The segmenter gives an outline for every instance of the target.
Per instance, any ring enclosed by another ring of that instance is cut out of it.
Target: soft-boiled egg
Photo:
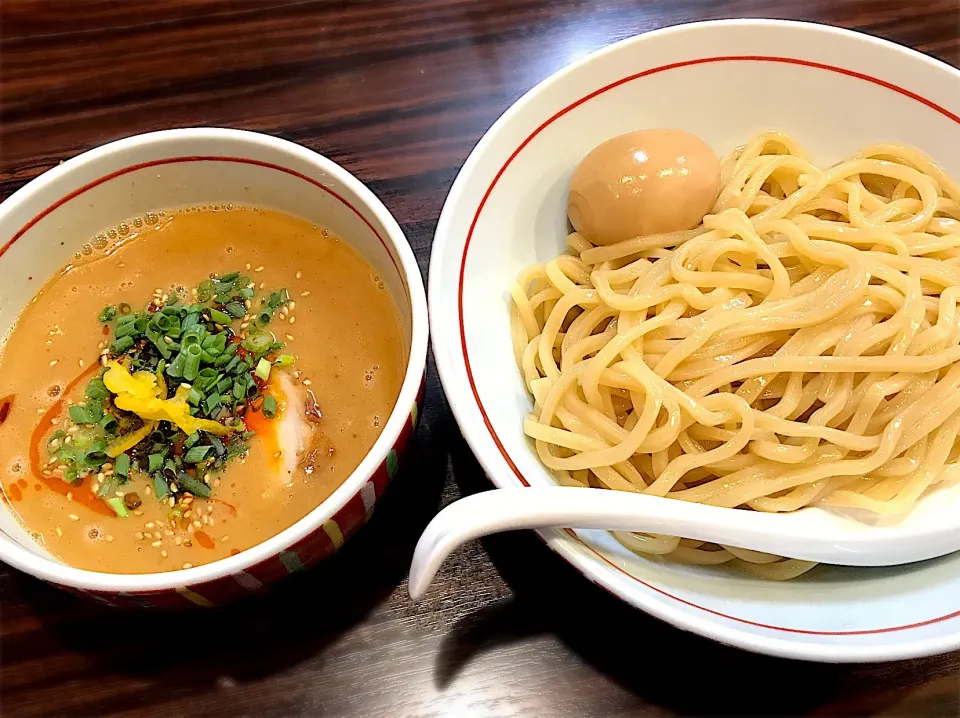
[[[640,236],[695,228],[712,207],[718,194],[720,181],[720,164],[712,149],[701,139],[687,132],[671,129],[651,129],[627,133],[603,142],[586,155],[577,167],[571,180],[568,203],[568,218],[575,229],[593,244],[608,245]]]
[[[285,372],[274,372],[265,391],[267,395],[273,396],[277,402],[277,413],[274,419],[267,419],[261,411],[248,412],[245,419],[248,430],[255,431],[263,454],[268,457],[277,480],[284,484],[290,481],[294,472],[311,445],[315,428],[304,411],[307,404],[307,392],[304,387],[295,383]]]

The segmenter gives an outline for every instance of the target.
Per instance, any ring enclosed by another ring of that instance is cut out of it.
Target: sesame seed
[[[83,359],[79,359],[78,362],[79,367],[82,368],[84,367],[85,363]]]
[[[259,265],[254,271],[257,272],[261,272],[264,270],[264,266],[263,265]]]
[[[251,264],[250,263],[246,263],[245,265],[245,269],[248,270],[252,269],[251,268]]]
[[[73,521],[79,521],[79,516],[75,514],[72,513],[68,515],[68,518]]]
[[[73,500],[73,493],[72,491],[68,491],[66,495],[68,502],[72,502]]]
[[[168,554],[169,553],[165,550],[162,550],[160,556],[161,554],[161,558],[167,558]]]
[[[178,487],[175,483],[171,483],[169,488],[172,493],[176,493],[178,491]]]
[[[311,294],[310,293],[307,289],[306,291],[301,292],[300,296],[303,297],[307,297]]]
[[[289,305],[289,310],[292,311],[295,309],[296,305],[295,301],[290,301],[288,307]]]
[[[273,458],[278,459],[282,457],[282,451],[278,451],[274,453]]]
[[[52,367],[56,366],[58,362],[58,360],[54,359],[56,360],[52,360],[49,362],[49,366]]]
[[[162,541],[158,540],[151,542],[151,547],[159,547],[162,545]]]
[[[244,306],[246,310],[247,310],[251,309],[252,305],[252,304],[251,300],[247,299],[248,300],[244,300]]]
[[[113,541],[114,539],[115,538],[111,535],[107,535],[105,538],[105,541],[109,543]]]
[[[226,542],[229,540],[229,536],[227,535],[225,535],[221,537],[221,542]]]
[[[180,536],[176,536],[178,537],[175,537],[175,543],[177,546],[181,545],[182,541],[182,540]]]
[[[183,570],[184,569],[188,569],[193,567],[192,563],[186,562],[182,565]]]
[[[296,319],[296,317],[292,316],[289,319],[289,323],[292,324],[294,324]]]
[[[173,343],[173,339],[172,338],[168,336],[164,336],[164,340],[167,344],[171,344]]]
[[[145,524],[145,528],[151,530],[153,530],[155,526],[154,522],[150,521]]]
[[[303,382],[304,386],[310,386],[312,383],[313,382],[309,379],[304,379]]]
[[[302,277],[302,273],[301,271],[297,271],[295,275],[296,278],[299,279]]]
[[[55,530],[58,536],[61,537],[62,537],[63,533],[61,528],[58,525]]]
[[[157,531],[153,533],[153,538],[158,540],[162,538],[162,536],[161,532]]]
[[[259,289],[262,290],[265,288],[265,283],[261,282],[259,285]]]
[[[192,524],[195,528],[200,528],[202,527],[202,523],[200,521],[196,520],[194,520]]]

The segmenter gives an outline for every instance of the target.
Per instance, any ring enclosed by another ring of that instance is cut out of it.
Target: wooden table
[[[119,613],[78,600],[12,570],[0,567],[0,711],[4,716],[105,715],[168,716],[601,716],[690,714],[954,716],[960,711],[960,654],[878,666],[822,666],[754,656],[678,631],[616,601],[578,575],[531,534],[505,535],[469,546],[448,563],[423,604],[410,604],[404,580],[415,540],[439,506],[489,486],[459,436],[431,366],[423,424],[412,456],[368,527],[329,563],[259,599],[222,610],[185,613]],[[424,0],[413,2],[167,0],[161,3],[78,0],[1,0],[0,17],[0,191],[3,197],[66,157],[119,137],[169,127],[212,125],[245,128],[281,136],[326,154],[365,181],[401,222],[426,275],[433,231],[447,190],[471,148],[495,118],[528,88],[575,58],[618,39],[663,26],[697,19],[745,16],[793,17],[866,30],[960,65],[960,5],[957,0],[650,0]]]

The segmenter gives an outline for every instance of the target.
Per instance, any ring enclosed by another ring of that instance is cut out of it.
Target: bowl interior
[[[911,51],[858,34],[810,25],[764,21],[736,21],[683,26],[645,35],[609,47],[553,76],[518,101],[478,144],[451,191],[438,228],[431,268],[432,325],[439,370],[464,433],[494,483],[504,487],[555,483],[520,428],[532,406],[515,363],[510,337],[508,288],[524,266],[553,258],[565,248],[566,190],[574,167],[591,148],[614,135],[645,127],[680,128],[701,136],[721,156],[768,128],[791,134],[818,164],[833,164],[871,143],[892,142],[915,145],[960,178],[960,72]],[[603,531],[577,533],[545,532],[548,541],[588,576],[635,604],[676,623],[745,647],[811,657],[865,656],[884,640],[860,637],[853,651],[823,644],[818,632],[874,630],[899,621],[894,595],[914,592],[923,619],[944,615],[957,608],[930,593],[960,565],[960,558],[948,558],[909,567],[855,571],[857,582],[848,582],[851,570],[829,567],[784,586],[734,575],[725,570],[669,564],[634,556]],[[822,606],[809,610],[812,595],[870,604],[854,621],[846,609],[825,617]],[[815,635],[804,648],[784,647],[784,630]]]
[[[413,328],[411,293],[399,254],[383,217],[369,207],[356,182],[342,171],[324,172],[292,145],[273,146],[248,133],[197,130],[156,134],[125,141],[85,154],[36,180],[27,198],[0,212],[0,274],[5,278],[0,288],[0,337],[5,337],[23,307],[52,275],[100,231],[146,213],[190,205],[237,203],[271,208],[306,219],[336,233],[365,258],[382,278],[398,307],[407,359],[411,356]],[[34,553],[57,561],[31,539],[4,503],[0,516],[0,530]],[[15,460],[5,453],[3,460]]]

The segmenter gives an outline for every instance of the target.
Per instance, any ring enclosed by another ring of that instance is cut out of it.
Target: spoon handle
[[[463,498],[444,508],[427,526],[415,549],[409,577],[409,593],[414,600],[421,597],[446,557],[461,543],[486,535],[509,530],[560,527],[651,532],[685,536],[702,540],[716,540],[723,535],[730,539],[730,526],[717,527],[714,512],[721,511],[727,519],[727,510],[652,496],[574,487],[538,487],[517,489],[494,489]]]

